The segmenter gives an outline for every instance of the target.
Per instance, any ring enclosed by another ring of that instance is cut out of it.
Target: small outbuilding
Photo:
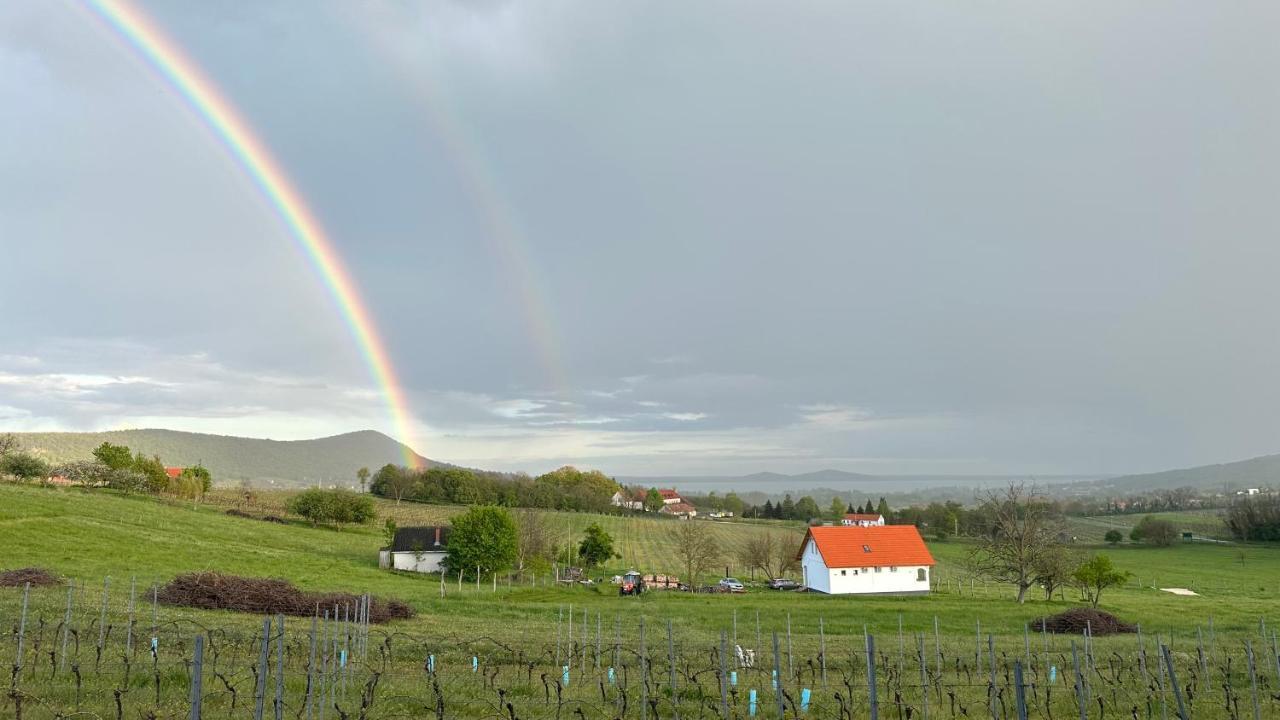
[[[885,521],[883,515],[876,513],[848,513],[841,519],[841,524],[847,526],[885,526]]]
[[[379,550],[379,568],[426,573],[440,572],[442,568],[442,563],[446,555],[450,528],[446,526],[426,526],[397,528],[391,547]]]
[[[924,594],[930,592],[930,575],[935,562],[916,527],[910,525],[850,525],[809,527],[797,557],[801,564],[804,584],[810,590],[830,594]]]

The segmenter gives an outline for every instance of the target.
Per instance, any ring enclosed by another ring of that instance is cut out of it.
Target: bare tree
[[[675,554],[682,564],[686,573],[686,581],[691,589],[697,586],[697,579],[706,569],[719,560],[721,556],[718,544],[711,531],[711,523],[690,521],[681,521],[675,534],[676,546]]]
[[[759,569],[770,579],[781,577],[797,565],[796,554],[797,547],[795,539],[784,534],[762,533],[753,536],[743,545],[738,554],[738,560],[745,567],[752,571]]]
[[[0,434],[0,458],[16,452],[21,448],[21,444],[16,435],[9,433]]]
[[[988,492],[983,507],[989,519],[989,526],[970,556],[971,566],[978,572],[997,581],[1015,585],[1017,603],[1024,603],[1028,589],[1037,582],[1037,567],[1046,563],[1047,556],[1060,551],[1058,536],[1062,526],[1051,507],[1033,488],[1011,483],[1005,490]]]
[[[518,532],[516,556],[516,567],[521,573],[532,566],[538,565],[538,561],[545,562],[552,554],[552,541],[551,532],[547,526],[541,513],[526,508],[517,512],[516,519]]]

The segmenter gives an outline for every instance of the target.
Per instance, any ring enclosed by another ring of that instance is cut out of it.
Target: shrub
[[[318,608],[348,607],[355,610],[360,597],[347,593],[305,593],[285,580],[241,577],[212,572],[182,574],[157,590],[157,599],[163,604],[204,609],[222,609],[259,614],[281,614],[297,616],[312,616]],[[393,599],[371,598],[369,620],[375,624],[395,619],[412,618],[413,610],[407,603]]]
[[[41,480],[49,476],[49,465],[40,458],[26,452],[17,452],[0,457],[0,474],[10,475],[24,481]]]
[[[1179,532],[1176,526],[1170,521],[1156,518],[1148,514],[1132,530],[1130,536],[1134,542],[1141,542],[1161,547],[1171,546],[1178,538]]]
[[[289,511],[311,521],[313,525],[333,523],[339,526],[348,523],[363,524],[373,519],[376,514],[373,502],[367,495],[359,494],[344,490],[309,489],[298,494],[289,504]]]
[[[1120,543],[1123,539],[1123,534],[1118,530],[1113,529],[1106,532],[1103,539],[1108,543],[1114,545]]]

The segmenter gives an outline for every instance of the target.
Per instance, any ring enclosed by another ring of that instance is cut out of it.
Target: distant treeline
[[[1224,519],[1228,528],[1237,539],[1255,541],[1280,541],[1280,494],[1271,493],[1259,495],[1240,497],[1227,511]]]
[[[491,504],[504,506],[592,512],[609,512],[618,510],[611,503],[612,495],[621,487],[614,480],[597,470],[582,471],[569,465],[534,478],[524,474],[509,474],[479,471],[453,467],[437,467],[414,469],[388,464],[374,474],[370,487],[373,494],[399,501],[404,500],[427,503],[474,504]]]

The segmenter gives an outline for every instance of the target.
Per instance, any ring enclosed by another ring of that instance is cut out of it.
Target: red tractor
[[[645,591],[645,584],[640,573],[632,569],[622,576],[622,581],[619,590],[620,596],[639,595]]]

